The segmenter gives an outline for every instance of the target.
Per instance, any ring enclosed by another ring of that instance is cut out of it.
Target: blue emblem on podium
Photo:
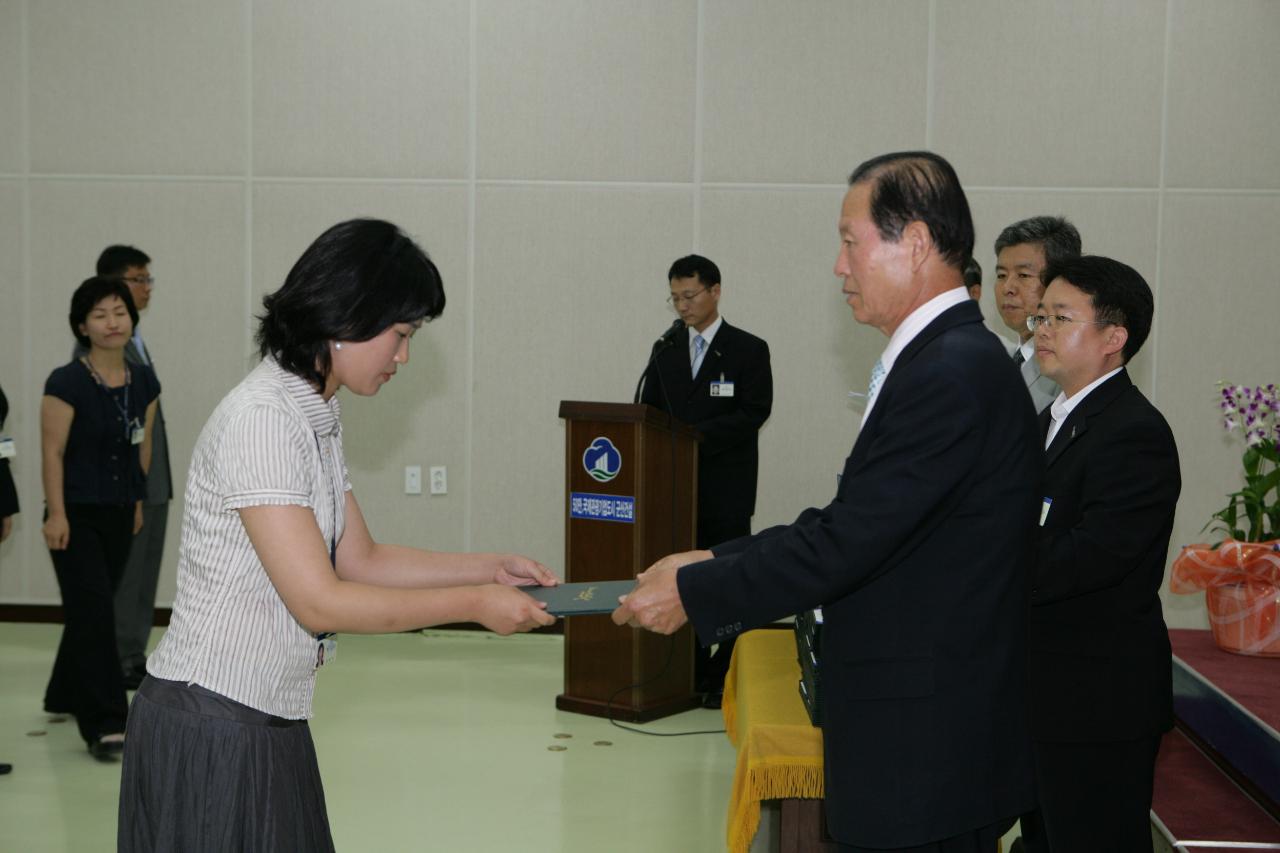
[[[596,437],[583,453],[582,464],[587,473],[594,479],[600,482],[608,482],[614,479],[620,471],[622,462],[621,455],[611,440],[606,437]]]

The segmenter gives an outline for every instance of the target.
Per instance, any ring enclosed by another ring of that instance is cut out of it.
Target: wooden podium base
[[[606,702],[561,694],[556,697],[556,706],[558,710],[635,723],[645,723],[696,708],[701,707],[701,699],[697,695],[681,697],[643,708],[636,708],[616,703],[611,706]]]

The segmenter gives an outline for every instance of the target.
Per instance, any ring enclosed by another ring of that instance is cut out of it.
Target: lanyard
[[[125,440],[130,442],[133,420],[129,414],[129,408],[131,377],[131,371],[126,363],[125,368],[125,376],[123,400],[122,404],[95,369],[88,357],[82,357],[81,361],[87,368],[97,384],[101,388],[120,414],[124,427]]]
[[[331,490],[331,494],[333,498],[332,511],[332,532],[330,538],[330,557],[331,563],[336,573],[336,540],[337,518],[337,494]],[[330,472],[326,469],[323,461],[324,453],[321,447],[319,433],[313,433],[316,443],[322,470],[328,480],[333,481]],[[316,635],[317,640],[321,641],[321,652],[319,653],[317,665],[321,665],[324,659],[323,652],[325,640],[333,636],[333,632],[324,632]]]

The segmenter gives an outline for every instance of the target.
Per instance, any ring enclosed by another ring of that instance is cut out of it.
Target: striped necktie
[[[694,350],[691,364],[692,372],[692,377],[696,377],[701,366],[705,355],[706,345],[706,340],[700,335],[695,335],[693,340]]]

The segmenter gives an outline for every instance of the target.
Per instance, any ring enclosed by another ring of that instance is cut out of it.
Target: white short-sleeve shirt
[[[337,398],[325,401],[305,380],[284,370],[268,357],[225,397],[205,424],[194,449],[187,482],[178,568],[178,585],[170,625],[156,651],[148,658],[148,672],[160,678],[197,684],[255,709],[289,719],[310,718],[319,641],[295,619],[277,593],[250,542],[237,510],[249,506],[296,505],[311,508],[327,544],[335,548],[344,530],[345,492],[351,489],[343,453]]]

